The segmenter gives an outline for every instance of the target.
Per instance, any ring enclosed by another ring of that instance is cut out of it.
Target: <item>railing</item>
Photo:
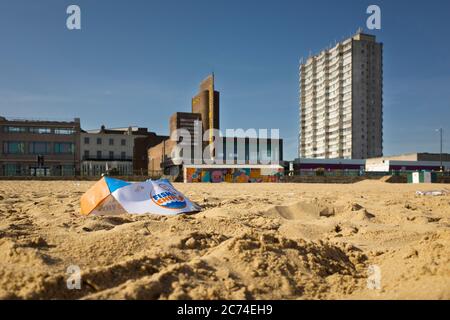
[[[314,170],[301,169],[301,170],[288,171],[284,174],[292,174],[296,176],[363,176],[372,177],[395,176],[405,176],[409,173],[418,172],[414,170],[392,170],[388,172],[381,172],[369,171],[354,169],[344,169],[332,170],[328,171],[323,169],[318,168]],[[450,177],[450,171],[442,172],[432,171],[439,177]]]
[[[29,170],[24,170],[13,174],[0,171],[0,179],[6,180],[10,179],[19,180],[58,180],[62,179],[69,180],[97,180],[106,172],[99,172],[88,174],[84,173],[84,174],[78,171],[74,174],[73,171],[60,172],[48,171],[43,174],[34,174]],[[163,176],[163,172],[160,170],[156,170],[150,171],[142,169],[143,170],[134,170],[126,174],[122,174],[118,171],[116,175],[113,171],[109,175],[125,180],[135,180],[158,179]]]
[[[7,121],[16,122],[60,122],[75,123],[75,119],[74,118],[68,119],[70,118],[57,118],[47,117],[43,118],[35,117],[30,118],[22,117],[13,117],[3,116]]]
[[[132,161],[133,159],[133,158],[129,156],[123,157],[108,157],[104,156],[100,157],[90,156],[83,156],[82,159],[84,161]]]

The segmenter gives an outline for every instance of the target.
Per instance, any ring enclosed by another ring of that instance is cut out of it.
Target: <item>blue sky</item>
[[[367,20],[366,8],[371,4],[380,5],[382,12],[382,29],[373,33],[384,43],[384,155],[416,151],[439,152],[438,126],[444,127],[445,151],[450,152],[450,0],[431,0],[426,2],[345,0],[339,1],[183,0],[131,0],[90,1],[80,0],[0,0],[0,114],[13,117],[64,118],[81,117],[83,129],[97,128],[103,123],[109,127],[139,125],[161,134],[168,134],[168,118],[174,111],[190,111],[190,99],[196,92],[200,81],[211,71],[215,71],[217,88],[221,93],[221,128],[279,128],[284,141],[285,159],[290,160],[296,156],[298,128],[298,60],[352,34]],[[69,31],[66,27],[66,7],[71,4],[80,5],[82,12],[82,31]]]

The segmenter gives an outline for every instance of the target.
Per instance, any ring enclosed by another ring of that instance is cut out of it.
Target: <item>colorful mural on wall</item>
[[[251,183],[274,182],[279,182],[280,178],[283,174],[283,168],[267,168],[262,169],[258,168],[223,168],[219,169],[209,168],[186,168],[186,182],[190,183],[201,182],[219,183],[223,182],[236,183]]]

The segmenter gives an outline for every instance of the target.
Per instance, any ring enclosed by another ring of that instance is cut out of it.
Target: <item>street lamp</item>
[[[442,158],[443,152],[443,129],[442,127],[438,129],[435,131],[439,131],[440,135],[440,171],[443,172],[443,162]]]
[[[75,178],[76,174],[76,159],[77,155],[76,153],[77,147],[76,149],[77,141],[77,127],[75,126],[73,126],[73,133],[72,133],[74,138],[73,141],[73,175]]]

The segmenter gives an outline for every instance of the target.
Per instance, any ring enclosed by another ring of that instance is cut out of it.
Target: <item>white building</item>
[[[376,42],[375,36],[359,33],[351,38],[337,44],[333,48],[324,50],[319,54],[308,58],[305,63],[300,64],[300,115],[299,158],[308,158],[331,159],[333,158],[362,159],[382,156],[382,44]]]
[[[81,132],[80,136],[81,172],[82,175],[98,176],[109,171],[114,171],[119,175],[133,175],[133,161],[134,139],[139,135],[133,135],[133,129],[106,129],[103,127],[100,129]]]

